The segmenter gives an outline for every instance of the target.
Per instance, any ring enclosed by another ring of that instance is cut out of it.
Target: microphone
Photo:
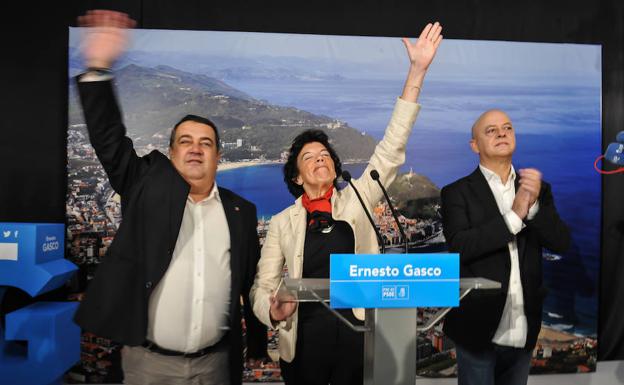
[[[610,143],[606,150],[604,157],[610,162],[616,165],[624,166],[624,143]],[[624,141],[624,131],[617,137],[622,136],[621,140],[622,138]]]
[[[405,246],[405,254],[409,254],[408,244],[408,240],[403,228],[399,220],[395,209],[391,202],[386,190],[380,180],[379,181],[380,175],[374,168],[370,173],[371,178],[377,182],[381,189],[384,195],[385,199],[388,204],[396,224],[403,238]]]
[[[353,189],[361,205],[364,210],[369,221],[377,237],[379,243],[381,247],[381,253],[384,254],[385,252],[385,244],[382,237],[377,228],[368,210],[357,189],[352,182],[351,174],[347,170],[343,170],[341,175],[343,180],[349,183],[349,184]]]

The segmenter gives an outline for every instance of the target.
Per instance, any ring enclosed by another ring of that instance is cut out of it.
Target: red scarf
[[[313,227],[324,226],[326,221],[324,218],[331,218],[332,207],[331,204],[331,199],[334,189],[333,185],[322,197],[311,199],[309,197],[305,191],[302,197],[302,205],[310,215],[311,219],[308,225]]]

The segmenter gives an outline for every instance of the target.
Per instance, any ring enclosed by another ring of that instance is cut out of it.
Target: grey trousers
[[[143,347],[136,347],[124,346],[121,353],[122,359],[122,366],[124,373],[124,384],[137,385],[230,385],[229,372],[228,351],[227,347],[196,358],[186,358],[179,356],[168,356],[153,352]]]

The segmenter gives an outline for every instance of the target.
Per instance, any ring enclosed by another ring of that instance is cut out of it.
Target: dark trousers
[[[286,385],[361,385],[363,381],[363,365],[364,333],[355,332],[327,310],[314,307],[319,305],[301,304],[299,311],[299,316],[295,359],[290,363],[280,360],[281,371]],[[354,318],[350,309],[340,312],[354,324],[361,323]],[[311,309],[306,309],[304,305],[308,305]]]
[[[530,366],[531,351],[510,347],[492,345],[491,347],[477,352],[466,349],[460,346],[456,346],[458,373],[458,385],[527,385]]]

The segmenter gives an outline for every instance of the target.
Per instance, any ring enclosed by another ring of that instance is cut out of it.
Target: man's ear
[[[480,153],[476,142],[476,139],[471,139],[469,143],[472,151],[477,154],[479,154]]]

